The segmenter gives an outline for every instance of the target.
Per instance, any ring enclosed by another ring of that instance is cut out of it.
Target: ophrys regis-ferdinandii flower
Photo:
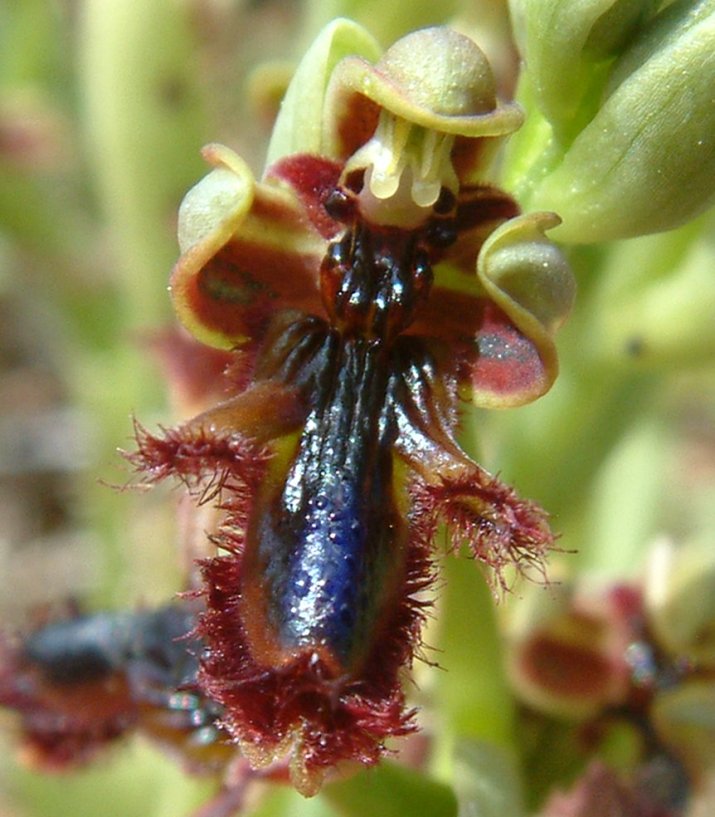
[[[517,107],[498,103],[489,64],[473,42],[445,28],[429,29],[407,36],[381,56],[368,34],[341,20],[323,32],[298,70],[279,118],[266,171],[259,182],[240,158],[220,145],[205,149],[214,170],[187,195],[180,212],[181,255],[170,284],[178,317],[200,342],[232,352],[226,400],[176,428],[154,435],[139,427],[133,463],[149,482],[178,477],[199,502],[213,501],[221,513],[210,537],[220,552],[202,562],[201,611],[195,633],[204,644],[197,677],[198,690],[220,710],[220,722],[255,769],[288,756],[293,784],[305,795],[316,793],[328,771],[349,760],[371,766],[386,752],[385,740],[415,730],[415,713],[406,704],[401,682],[419,648],[428,590],[435,577],[432,546],[439,523],[447,524],[453,551],[464,545],[488,570],[495,588],[507,587],[511,569],[539,568],[554,539],[543,511],[477,465],[456,443],[459,398],[490,409],[529,403],[548,390],[557,373],[554,333],[572,306],[574,286],[567,263],[543,233],[559,221],[552,213],[521,214],[515,201],[485,179],[498,144],[522,121]]]
[[[384,739],[414,730],[414,712],[406,708],[400,679],[418,647],[426,602],[422,594],[434,578],[431,547],[439,521],[448,525],[454,550],[463,544],[504,583],[504,569],[539,564],[554,541],[543,512],[475,464],[455,442],[458,397],[489,407],[515,405],[535,399],[549,388],[557,371],[552,335],[571,305],[574,284],[565,261],[543,232],[558,221],[552,214],[520,215],[514,200],[482,179],[497,142],[521,123],[519,110],[496,101],[490,67],[473,42],[447,29],[429,29],[403,38],[375,63],[350,55],[336,65],[327,83],[312,152],[289,153],[273,162],[258,183],[239,157],[216,145],[205,152],[215,169],[186,196],[180,215],[181,258],[171,280],[177,315],[204,343],[236,350],[241,387],[223,403],[159,437],[140,430],[133,461],[151,482],[177,475],[201,498],[210,484],[224,515],[213,537],[222,552],[202,565],[206,608],[197,629],[207,644],[199,679],[206,694],[224,707],[223,723],[257,768],[289,753],[293,783],[306,794],[315,793],[328,769],[345,760],[374,764],[385,750]],[[338,22],[321,41],[329,47],[346,24]]]

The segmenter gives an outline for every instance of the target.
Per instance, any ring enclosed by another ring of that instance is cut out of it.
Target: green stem
[[[434,694],[439,706],[440,728],[436,730],[434,760],[435,769],[439,776],[448,779],[453,778],[455,749],[460,741],[469,740],[501,747],[515,754],[515,706],[503,671],[500,638],[496,625],[495,599],[475,564],[463,558],[449,557],[444,564],[444,582],[439,605],[440,643],[441,652],[438,656],[441,669],[437,671]]]

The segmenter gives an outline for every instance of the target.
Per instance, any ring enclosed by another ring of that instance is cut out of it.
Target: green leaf
[[[414,814],[423,817],[458,817],[456,798],[451,788],[430,778],[416,770],[388,761],[373,769],[368,770],[346,780],[330,784],[324,791],[324,796],[336,809],[337,813],[346,817],[366,817],[373,814],[382,817],[407,817]]]
[[[522,817],[524,810],[521,793],[521,783],[515,757],[502,748],[486,743],[465,740],[459,742],[455,754],[455,765],[454,774],[460,817]]]
[[[510,5],[515,23],[515,31],[542,113],[552,124],[559,139],[573,131],[574,123],[582,120],[582,108],[594,85],[600,84],[602,80],[598,65],[605,55],[622,45],[651,10],[654,4],[651,0],[511,0]]]

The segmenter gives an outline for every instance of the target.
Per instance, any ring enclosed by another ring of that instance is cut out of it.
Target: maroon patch
[[[338,185],[338,180],[342,169],[341,165],[326,159],[304,154],[299,154],[279,160],[268,171],[267,176],[288,182],[302,203],[313,227],[326,239],[332,238],[341,228],[325,209],[325,202]]]
[[[469,365],[469,380],[476,392],[486,392],[496,395],[540,394],[546,387],[548,379],[544,364],[535,345],[515,327],[502,310],[488,302],[482,311],[483,319],[474,339],[473,357]]]

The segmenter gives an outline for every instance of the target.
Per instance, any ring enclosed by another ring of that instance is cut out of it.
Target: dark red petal
[[[535,343],[521,332],[500,309],[490,302],[486,302],[481,312],[482,319],[472,341],[466,348],[462,360],[463,366],[460,379],[460,393],[466,393],[475,404],[485,407],[511,406],[531,401],[546,391],[553,380]]]
[[[275,247],[235,240],[228,243],[201,267],[188,275],[178,265],[172,280],[172,289],[176,307],[191,331],[198,325],[202,332],[225,339],[224,345],[233,346],[261,338],[271,316],[280,309],[297,309],[313,314],[322,313],[322,304],[317,286],[319,259],[312,255],[302,254],[289,247]],[[183,256],[180,266],[189,263],[191,259]]]
[[[460,397],[480,407],[490,408],[509,407],[532,401],[547,390],[553,381],[555,361],[548,363],[543,359],[535,342],[521,332],[502,310],[486,298],[436,285],[414,331],[421,329],[431,337],[452,342],[457,350],[456,365]]]
[[[284,157],[269,168],[265,178],[279,180],[290,184],[294,194],[299,198],[313,227],[326,239],[332,238],[342,229],[342,225],[334,220],[325,209],[325,203],[332,192],[336,190],[342,166],[325,158],[304,154]]]

